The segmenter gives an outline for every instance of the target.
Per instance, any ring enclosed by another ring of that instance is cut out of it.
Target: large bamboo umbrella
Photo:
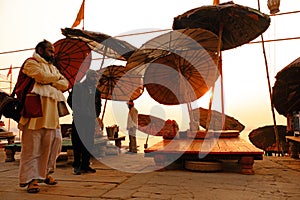
[[[221,48],[219,49],[224,50],[231,49],[242,45],[251,41],[259,36],[266,31],[270,24],[270,17],[267,15],[255,9],[249,7],[236,4],[231,1],[230,2],[214,5],[202,6],[188,11],[174,18],[173,25],[174,30],[189,28],[202,28],[211,31],[219,36],[222,42]]]
[[[145,142],[144,147],[145,148],[149,147],[148,146],[148,143],[149,135],[158,136],[162,136],[161,131],[164,127],[165,123],[165,120],[161,119],[161,118],[150,115],[142,114],[138,114],[138,130],[147,134],[146,144]]]
[[[221,51],[237,47],[249,42],[256,38],[264,32],[266,31],[270,24],[270,17],[266,15],[255,9],[248,7],[239,5],[234,3],[232,1],[216,5],[202,6],[188,11],[174,18],[173,25],[174,30],[186,28],[202,28],[211,31],[219,36],[218,51],[218,65],[220,70],[221,80],[221,95],[222,113],[223,115],[222,120],[222,124],[226,123],[225,122],[224,107],[224,97],[222,65],[221,60],[222,60]]]
[[[69,88],[73,88],[72,87],[76,82],[81,80],[85,75],[87,70],[89,69],[91,62],[91,50],[89,46],[84,42],[80,40],[71,38],[66,38],[58,40],[54,43],[55,51],[55,59],[54,63],[55,65],[59,70],[68,80],[70,84],[69,83]]]
[[[265,151],[280,151],[287,152],[288,150],[288,143],[287,143],[285,138],[286,134],[286,129],[287,127],[282,125],[278,125],[277,128],[278,128],[279,142],[281,149],[277,149],[276,140],[276,139],[273,126],[268,125],[266,126],[260,127],[251,131],[249,134],[249,138],[250,142],[258,148],[259,148]]]
[[[144,75],[144,84],[150,96],[159,103],[167,105],[175,105],[184,103],[188,103],[188,107],[191,121],[193,120],[190,102],[203,96],[214,83],[219,75],[216,63],[217,56],[216,53],[218,42],[218,37],[211,32],[203,29],[183,29],[185,30],[171,31],[152,39],[143,44],[141,48],[134,52],[127,62],[126,68],[128,69],[129,73]]]
[[[102,117],[102,121],[104,116],[107,100],[124,101],[134,100],[141,96],[144,90],[143,81],[142,77],[137,75],[135,76],[129,74],[124,66],[120,65],[111,65],[98,71],[99,76],[100,76],[97,87],[101,94],[101,99],[105,99],[105,103],[103,112]]]
[[[94,51],[110,58],[126,61],[130,56],[136,49],[137,48],[127,42],[108,35],[103,33],[84,30],[79,29],[65,28],[61,30],[63,35],[67,36],[65,37],[75,38],[79,39],[87,43],[93,51]]]
[[[236,130],[240,132],[244,130],[245,126],[236,119],[228,115],[225,115],[225,122],[224,126],[221,123],[222,113],[219,112],[215,110],[211,110],[211,118],[209,123],[207,123],[207,119],[209,110],[201,107],[193,109],[193,110],[195,118],[200,121],[200,125],[205,128],[208,128],[207,125],[210,125],[209,129],[217,130],[221,130],[223,126],[223,130]]]
[[[165,51],[161,53],[166,55],[163,56],[154,61],[150,64],[145,72],[144,79],[144,84],[150,96],[159,103],[166,105],[177,105],[195,101],[201,97],[213,86],[219,75],[215,61],[215,54],[210,54],[204,51],[193,50],[183,51],[176,54]]]
[[[212,54],[216,52],[217,50],[218,37],[213,33],[207,30],[198,28],[196,29],[185,29],[170,31],[164,34],[158,36],[150,40],[145,43],[130,56],[127,62],[126,67],[131,74],[138,75],[144,75],[146,70],[149,65],[159,58],[167,56],[170,54],[177,54],[181,52],[192,50],[197,50],[207,52]]]
[[[165,124],[165,120],[162,119],[158,117],[152,116],[154,115],[138,114],[138,130],[143,132],[149,135],[158,136],[162,136],[161,132],[160,132],[163,128]]]
[[[280,114],[286,116],[293,113],[293,111],[299,111],[300,109],[300,58],[298,58],[285,67],[280,71],[277,73],[276,78],[275,85],[274,83],[272,94],[272,100],[275,108],[278,112]]]

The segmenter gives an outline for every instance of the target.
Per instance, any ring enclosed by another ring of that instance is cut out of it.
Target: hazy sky
[[[225,105],[225,113],[237,119],[246,126],[246,129],[250,130],[261,126],[273,124],[264,60],[262,52],[262,44],[246,44],[240,47],[223,52],[223,62]],[[30,48],[34,48],[37,43],[44,39],[54,42],[65,37],[61,33],[60,28],[71,27],[83,0],[0,0],[0,23],[1,27],[0,52],[4,52]],[[205,5],[211,5],[214,0],[153,0],[149,1],[141,0],[112,0],[108,1],[92,0],[86,0],[85,9],[85,30],[96,31],[115,36],[130,32],[142,32],[146,30],[163,29],[172,29],[173,18],[193,8]],[[272,87],[274,83],[274,77],[278,71],[299,57],[297,48],[300,44],[299,39],[279,42],[266,43],[266,50]],[[271,25],[264,35],[264,40],[292,37],[300,36],[300,31],[296,23],[300,20],[300,13],[271,17]],[[150,99],[145,94],[136,101],[136,106],[141,113],[156,115],[166,119],[176,118],[175,111],[179,107],[163,106]],[[109,105],[105,115],[106,125],[125,124],[119,121],[127,117],[127,108],[125,102],[118,103],[113,111]],[[6,68],[11,65],[20,66],[25,59],[32,55],[33,51],[26,51],[21,53],[0,54],[0,68]],[[280,12],[300,10],[300,0],[281,0]],[[235,3],[251,7],[257,9],[257,0],[236,0]],[[260,0],[261,11],[269,15],[267,0]],[[140,45],[144,38],[134,37],[126,39],[136,45]],[[182,131],[188,127],[186,121],[182,115],[178,120]],[[278,124],[286,124],[285,118],[277,114],[276,119]],[[14,70],[13,79],[17,79],[17,70]],[[7,75],[7,71],[0,71],[2,77]],[[206,105],[206,100],[200,100]]]

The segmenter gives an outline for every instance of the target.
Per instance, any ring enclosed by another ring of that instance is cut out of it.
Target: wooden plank
[[[207,139],[203,141],[202,142],[201,147],[202,145],[201,151],[204,152],[208,153],[209,152],[219,152],[220,150],[219,146],[218,145],[218,140],[214,138],[210,139]]]
[[[227,145],[226,140],[222,139],[220,139],[219,138],[218,143],[220,150],[220,152],[230,153],[232,150],[230,145]]]
[[[235,151],[232,149],[232,145],[228,144],[228,141],[231,141],[226,139],[220,139],[219,137],[218,144],[219,148],[219,152],[215,152],[214,154],[222,154],[220,155],[232,154],[232,151]]]
[[[244,151],[241,149],[241,147],[240,140],[226,140],[226,142],[230,149],[230,154],[239,154]]]
[[[292,136],[285,136],[286,140],[288,141],[289,140],[293,141],[298,142],[300,143],[300,137]]]
[[[222,139],[221,141],[225,142],[223,143],[222,144],[229,149],[226,150],[235,154],[237,154],[243,152],[254,152],[263,153],[263,151],[257,148],[248,142],[242,139],[236,140],[238,139]]]
[[[195,154],[201,151],[202,147],[202,143],[200,142],[192,142],[195,140],[188,140],[190,141],[186,142],[185,149],[186,147],[186,153]]]
[[[8,137],[13,137],[13,135],[14,137],[13,132],[0,131],[0,139],[6,139]]]
[[[0,132],[0,140],[6,139],[7,140],[7,144],[11,144],[14,143],[15,137],[15,135],[13,135],[13,132]]]
[[[240,144],[240,140],[226,140],[226,143],[229,148],[230,148],[230,152],[231,154],[235,154],[243,151],[242,150],[240,147],[241,146]]]

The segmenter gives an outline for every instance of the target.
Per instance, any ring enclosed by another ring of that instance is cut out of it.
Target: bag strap
[[[34,82],[35,80],[32,78],[29,83],[24,89],[24,94],[27,94],[30,87]],[[20,69],[20,71],[23,69],[26,62],[31,59],[36,61],[37,62],[39,61],[35,58],[33,57],[29,57],[31,58],[26,59],[22,65]],[[17,88],[17,84],[15,84],[13,91],[10,96],[13,97],[15,96],[16,88]],[[21,102],[24,102],[26,95],[23,95],[22,100],[21,98]]]

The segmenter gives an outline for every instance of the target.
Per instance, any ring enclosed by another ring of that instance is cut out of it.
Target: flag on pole
[[[73,28],[79,25],[82,20],[84,20],[84,8],[85,0],[83,0],[82,4],[81,5],[80,9],[74,22],[71,28]],[[84,29],[84,25],[83,28],[81,29]]]
[[[7,79],[9,76],[10,74],[11,76],[12,72],[12,66],[11,64],[9,70],[7,74]]]
[[[213,5],[216,5],[220,4],[220,0],[213,0]]]

